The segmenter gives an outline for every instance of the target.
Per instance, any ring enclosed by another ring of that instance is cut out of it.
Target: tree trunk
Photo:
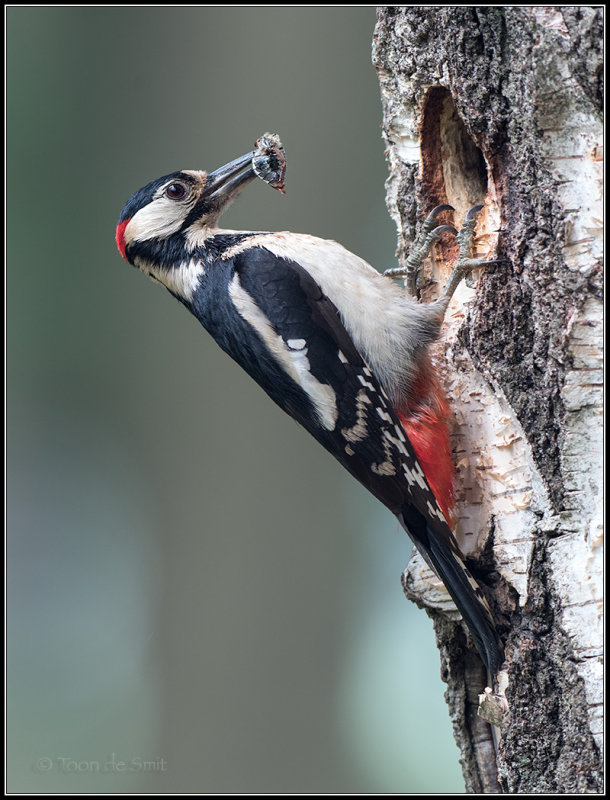
[[[404,575],[405,592],[433,616],[455,736],[460,747],[467,792],[602,792],[602,303],[602,7],[380,7],[372,54],[381,85],[385,134],[391,173],[387,185],[388,206],[398,228],[398,258],[402,265],[420,219],[434,206],[447,202],[455,208],[454,222],[460,224],[468,207],[485,203],[478,226],[478,255],[506,257],[509,261],[479,277],[474,288],[464,286],[451,306],[439,358],[454,415],[453,445],[458,469],[458,536],[475,574],[485,583],[506,648],[508,710],[494,744],[490,727],[476,713],[478,697],[487,679],[446,592],[416,555]],[[451,242],[438,249],[422,299],[444,283],[454,252]]]

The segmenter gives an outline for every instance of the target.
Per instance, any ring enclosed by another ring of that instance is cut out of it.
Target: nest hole
[[[439,204],[447,203],[454,207],[453,220],[440,219],[460,226],[466,213],[472,206],[480,204],[486,206],[479,219],[477,230],[479,234],[485,232],[490,203],[488,192],[488,167],[483,154],[472,138],[457,111],[449,91],[441,87],[433,87],[429,91],[424,104],[421,133],[422,192],[426,213]],[[455,242],[448,241],[440,246],[442,260],[451,260],[456,254]]]

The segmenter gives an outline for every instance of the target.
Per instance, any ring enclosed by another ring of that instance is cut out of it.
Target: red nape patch
[[[126,227],[130,220],[131,219],[127,219],[117,225],[116,232],[116,240],[117,246],[123,258],[123,259],[127,260],[126,253],[126,248],[124,232]]]
[[[446,421],[446,415],[428,409],[412,415],[405,415],[399,411],[398,416],[417,456],[427,481],[450,527],[453,528],[454,520],[452,512],[454,504],[454,484],[455,468],[451,455],[449,432]]]

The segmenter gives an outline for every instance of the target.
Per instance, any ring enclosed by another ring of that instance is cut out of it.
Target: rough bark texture
[[[472,560],[473,571],[485,582],[506,645],[509,706],[496,749],[471,710],[485,682],[472,666],[476,658],[443,588],[416,556],[404,575],[405,591],[434,618],[450,708],[468,791],[549,792],[602,791],[602,309],[602,7],[381,7],[379,11],[372,56],[380,78],[389,164],[388,206],[399,230],[398,258],[402,263],[422,216],[442,201],[453,205],[458,224],[470,205],[485,203],[479,226],[479,253],[506,256],[510,262],[479,278],[476,288],[463,287],[451,308],[440,360],[454,412],[454,447],[459,474],[457,535]],[[453,252],[449,243],[436,254],[425,299],[445,279]]]

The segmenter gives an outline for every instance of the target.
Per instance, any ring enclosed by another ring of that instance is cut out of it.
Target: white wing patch
[[[330,385],[322,383],[311,374],[306,344],[304,339],[293,339],[286,341],[276,332],[270,321],[248,293],[242,287],[238,275],[235,275],[229,286],[229,294],[238,312],[258,333],[270,352],[285,371],[308,395],[316,411],[320,423],[326,430],[334,430],[338,416],[335,392]]]
[[[309,235],[280,232],[252,237],[223,252],[222,259],[229,259],[250,248],[260,246],[279,257],[288,259],[300,264],[306,269],[337,308],[342,320],[356,347],[390,397],[398,397],[410,379],[409,364],[413,363],[413,354],[420,347],[421,331],[427,324],[430,313],[425,305],[414,304],[402,289],[363,260],[332,240],[323,240]]]

